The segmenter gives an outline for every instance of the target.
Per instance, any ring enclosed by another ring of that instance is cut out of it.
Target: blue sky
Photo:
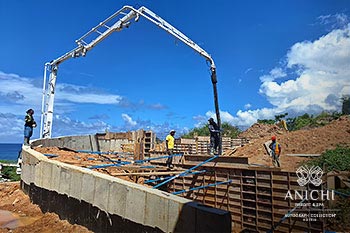
[[[307,113],[313,114],[323,111],[341,111],[341,96],[350,94],[350,4],[347,0],[296,1],[211,1],[207,0],[189,1],[170,0],[166,1],[94,1],[72,0],[52,1],[36,0],[30,1],[0,0],[0,119],[2,126],[0,142],[21,142],[23,135],[23,119],[27,108],[34,108],[36,121],[40,123],[40,118],[44,64],[77,47],[74,41],[126,4],[136,7],[145,6],[167,21],[194,41],[211,55],[217,67],[219,102],[222,120],[236,126],[248,127],[259,119],[274,118],[274,115],[288,112],[290,117]],[[53,136],[85,134],[108,131],[123,131],[139,129],[153,129],[161,138],[171,129],[176,129],[179,134],[206,123],[208,118],[214,115],[213,95],[209,67],[205,60],[191,49],[142,17],[138,22],[133,22],[128,29],[113,34],[90,51],[85,57],[70,59],[59,65],[54,111]],[[35,128],[33,139],[39,137],[39,128]]]

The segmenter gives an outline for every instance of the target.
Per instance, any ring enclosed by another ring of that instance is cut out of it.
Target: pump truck
[[[85,34],[80,38],[76,40],[77,47],[54,60],[45,64],[44,73],[43,89],[42,108],[40,132],[40,138],[51,138],[52,133],[53,113],[55,90],[58,68],[61,63],[70,58],[84,57],[87,53],[89,51],[114,32],[119,32],[131,25],[132,21],[138,22],[141,16],[145,18],[160,28],[164,30],[197,52],[202,56],[210,63],[211,79],[213,87],[214,99],[214,103],[217,121],[220,130],[221,128],[221,121],[219,109],[217,87],[216,67],[214,61],[208,53],[185,35],[163,19],[144,6],[137,9],[130,6],[125,6],[100,23]],[[219,154],[221,154],[222,146],[221,134],[220,132]]]

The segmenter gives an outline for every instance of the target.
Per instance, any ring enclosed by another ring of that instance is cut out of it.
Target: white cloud
[[[128,114],[122,114],[122,117],[126,124],[133,127],[137,125],[137,122],[132,119]]]
[[[245,111],[239,110],[236,114],[236,116],[234,116],[228,112],[226,111],[220,111],[221,123],[226,122],[236,126],[249,126],[255,123],[256,123],[257,119],[264,119],[273,118],[273,116],[280,112],[276,109],[262,108],[264,109],[251,110]],[[215,119],[215,121],[217,120],[215,112],[209,111],[206,114],[207,118],[211,117]]]
[[[112,126],[100,120],[95,121],[91,122],[93,123],[76,120],[74,120],[66,116],[56,114],[54,117],[53,124],[53,130],[52,128],[53,137],[63,136],[70,135],[83,135],[94,134],[100,132],[105,132],[106,129],[110,129]]]
[[[244,109],[249,109],[253,106],[249,103],[248,103],[244,105]]]
[[[326,25],[327,27],[329,24],[332,29],[337,28],[342,28],[346,27],[349,22],[349,17],[343,13],[336,13],[338,14],[330,15],[322,15],[318,17],[318,20],[321,25]]]
[[[313,41],[305,41],[294,44],[287,53],[285,65],[281,65],[272,69],[268,74],[260,77],[261,83],[259,93],[267,98],[267,99],[274,107],[246,111],[240,110],[234,115],[224,111],[220,111],[222,122],[227,122],[237,126],[250,126],[259,119],[273,119],[275,115],[288,112],[290,117],[306,113],[315,114],[324,111],[341,111],[341,96],[350,94],[350,23],[345,28],[333,30],[327,34]],[[207,112],[205,116],[217,119],[214,112]],[[345,18],[340,16],[339,20]],[[249,104],[244,107],[251,107]]]
[[[246,74],[253,70],[253,68],[250,68],[246,69],[244,73]]]
[[[57,100],[74,102],[77,103],[84,103],[107,104],[119,104],[122,99],[122,97],[118,95],[109,94],[103,93],[97,93],[96,90],[87,87],[69,84],[63,84],[57,84],[56,92],[55,96]]]
[[[294,79],[290,78],[283,82],[278,83],[274,78],[269,78],[261,77],[262,83],[259,92],[266,96],[267,100],[279,111],[291,111],[297,113],[310,112],[312,113],[324,110],[329,111],[339,111],[341,103],[340,98],[344,95],[349,94],[349,88],[345,88],[350,84],[350,25],[344,29],[336,29],[314,41],[306,41],[297,43],[293,45],[287,55],[287,64],[286,68],[293,70],[294,68],[298,69],[298,77]]]
[[[263,82],[273,81],[273,80],[287,76],[286,75],[286,73],[281,69],[283,68],[277,67],[273,69],[272,69],[269,74],[270,75],[264,75],[260,77],[260,80]]]
[[[172,127],[166,123],[160,124],[155,124],[145,121],[139,123],[126,114],[121,115],[126,124],[120,126],[113,126],[103,121],[109,118],[101,115],[93,117],[95,121],[91,123],[78,120],[74,120],[67,116],[67,112],[75,111],[77,104],[87,103],[102,104],[116,104],[123,107],[123,102],[128,100],[118,95],[107,93],[105,91],[94,88],[64,83],[58,83],[56,89],[53,128],[53,137],[65,135],[72,135],[93,134],[97,132],[104,132],[106,129],[116,131],[123,131],[141,129],[154,129],[161,133],[164,131],[168,132],[168,128],[175,128],[179,133],[184,131],[176,127]],[[0,71],[0,122],[2,122],[2,132],[0,132],[0,142],[23,142],[23,134],[24,116],[27,109],[32,107],[35,111],[35,119],[39,124],[42,96],[42,83],[41,79],[22,77],[16,74],[5,73]],[[145,105],[143,100],[139,102],[136,107],[144,107],[149,109],[158,110],[167,108],[159,103],[152,105]],[[34,130],[32,139],[39,138],[39,127]],[[132,108],[135,104],[130,103],[127,107]]]
[[[16,141],[21,142],[23,141],[24,129],[24,115],[22,120],[17,116],[11,113],[0,113],[0,118],[1,126],[3,130],[0,131],[0,141],[3,142],[11,142]]]
[[[42,88],[35,86],[35,85],[32,79],[27,78],[14,74],[8,74],[0,71],[0,95],[2,100],[0,103],[0,112],[7,112],[2,108],[6,107],[10,107],[17,106],[22,109],[25,106],[32,106],[36,108],[41,106],[41,98]]]
[[[16,74],[9,74],[0,71],[0,97],[2,100],[0,103],[0,112],[4,113],[7,112],[14,112],[21,115],[29,107],[37,110],[41,109],[42,93],[42,88],[40,83],[37,79],[22,77]],[[62,83],[56,85],[55,105],[55,109],[62,107],[67,110],[73,108],[69,105],[73,103],[83,103],[106,104],[119,104],[122,99],[121,96],[112,94],[104,93],[95,89],[86,87]],[[39,83],[39,85],[35,84]]]

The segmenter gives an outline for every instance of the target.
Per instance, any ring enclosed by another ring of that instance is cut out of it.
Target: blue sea
[[[17,161],[19,151],[21,150],[22,144],[14,144],[0,143],[0,160],[8,160]]]

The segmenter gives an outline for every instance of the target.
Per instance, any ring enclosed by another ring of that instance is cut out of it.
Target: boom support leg
[[[41,138],[51,138],[52,133],[52,129],[53,113],[54,99],[56,83],[58,66],[56,65],[52,65],[47,68],[50,70],[50,73],[48,85],[48,89],[46,94],[44,93],[43,99],[44,105],[43,107],[44,111],[42,114],[42,119],[41,121],[45,123],[41,125]],[[46,82],[46,77],[44,77],[44,85]]]

